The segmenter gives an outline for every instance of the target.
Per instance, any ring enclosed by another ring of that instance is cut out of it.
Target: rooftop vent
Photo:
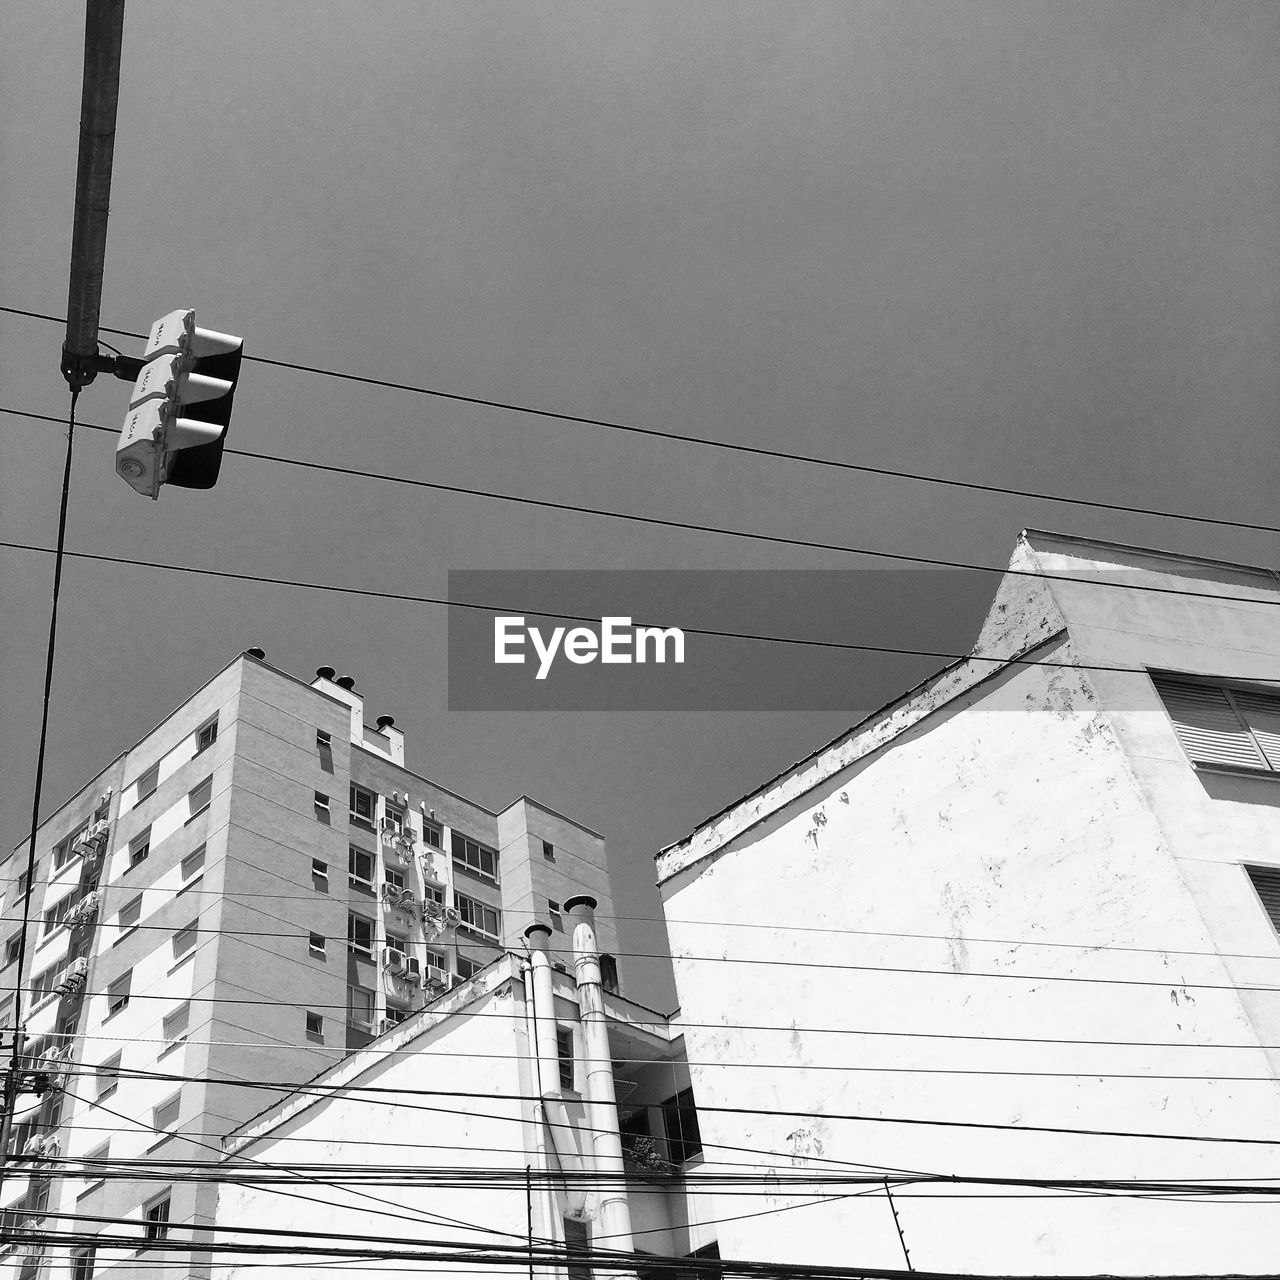
[[[316,677],[322,679],[332,681],[336,674],[336,669],[331,666],[322,666],[316,669]]]
[[[395,723],[394,717],[387,715],[382,715],[377,718],[376,724],[379,731],[394,727]]]
[[[265,651],[260,647],[249,647],[245,652],[249,656],[261,660],[265,660]]]
[[[349,676],[341,676],[336,679],[335,683],[340,687],[348,691],[354,691],[355,679]]]

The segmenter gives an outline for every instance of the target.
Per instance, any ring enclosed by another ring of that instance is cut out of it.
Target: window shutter
[[[1255,867],[1250,866],[1245,869],[1274,927],[1280,932],[1280,869]]]
[[[1280,697],[1252,692],[1234,691],[1232,696],[1272,769],[1280,770]]]
[[[1268,765],[1247,729],[1241,722],[1223,690],[1210,686],[1156,677],[1154,683],[1173,722],[1178,739],[1190,758],[1199,763],[1266,769]]]

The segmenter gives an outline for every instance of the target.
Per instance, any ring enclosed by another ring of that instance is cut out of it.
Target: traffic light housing
[[[170,312],[154,324],[134,387],[117,452],[116,471],[138,492],[156,499],[162,484],[207,490],[217,481],[243,353],[242,338],[196,327],[194,309]]]

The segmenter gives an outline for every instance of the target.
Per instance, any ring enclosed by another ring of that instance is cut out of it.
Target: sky
[[[709,0],[619,5],[539,0],[128,3],[101,324],[136,333],[179,306],[260,356],[518,405],[909,472],[1232,520],[1277,524],[1280,278],[1280,8],[1270,0]],[[64,578],[42,811],[48,814],[248,645],[304,680],[323,664],[354,676],[370,716],[395,715],[411,769],[496,809],[524,791],[606,836],[626,952],[662,949],[652,855],[942,663],[850,653],[829,669],[829,702],[801,711],[758,709],[450,711],[444,608],[68,559]],[[577,505],[845,546],[1000,566],[1027,525],[1263,565],[1280,563],[1277,535],[1007,497],[732,453],[246,362],[227,446]],[[227,456],[217,488],[142,498],[113,473],[113,436],[77,431],[67,549],[408,594],[444,596],[450,570],[898,570],[887,560],[548,510]],[[83,6],[9,0],[0,60],[0,306],[65,315],[83,49]],[[54,546],[65,433],[19,413],[65,416],[60,325],[0,312],[1,406],[0,539]],[[0,836],[11,849],[29,827],[52,570],[51,555],[0,548]],[[826,594],[795,618],[852,643],[967,649],[997,579],[874,605],[817,574]],[[129,388],[103,375],[80,398],[81,422],[118,427]],[[665,1010],[675,997],[658,961],[626,960],[630,992]],[[813,655],[775,645],[780,680]],[[726,607],[738,625],[753,615],[746,586]],[[142,343],[102,333],[131,355]]]

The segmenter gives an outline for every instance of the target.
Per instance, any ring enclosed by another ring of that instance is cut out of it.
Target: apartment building
[[[403,732],[384,714],[370,727],[355,682],[326,667],[309,684],[269,665],[259,649],[237,657],[147,736],[106,768],[40,827],[23,1008],[30,1060],[61,1085],[17,1125],[0,1202],[7,1253],[0,1262],[21,1279],[151,1274],[145,1257],[21,1249],[10,1233],[96,1219],[137,1221],[145,1235],[171,1224],[213,1221],[216,1193],[213,1185],[107,1176],[107,1161],[215,1159],[221,1138],[278,1095],[270,1089],[309,1079],[370,1044],[489,965],[537,918],[563,932],[562,902],[576,892],[590,893],[598,902],[605,984],[620,991],[604,842],[597,833],[523,795],[497,814],[408,770]],[[0,865],[5,894],[0,934],[0,1026],[11,1026],[26,847]],[[191,1275],[207,1275],[208,1257],[190,1255]]]
[[[1230,1274],[1274,1271],[1273,1198],[1239,1189],[1276,1186],[1280,1107],[1280,578],[1270,570],[1036,531],[1022,534],[973,651],[661,851],[657,863],[703,1140],[777,1149],[797,1182],[779,1186],[771,1215],[732,1219],[732,1201],[719,1208],[725,1257],[975,1274]],[[1230,1194],[1198,1190],[1202,1181],[1238,1188]]]

